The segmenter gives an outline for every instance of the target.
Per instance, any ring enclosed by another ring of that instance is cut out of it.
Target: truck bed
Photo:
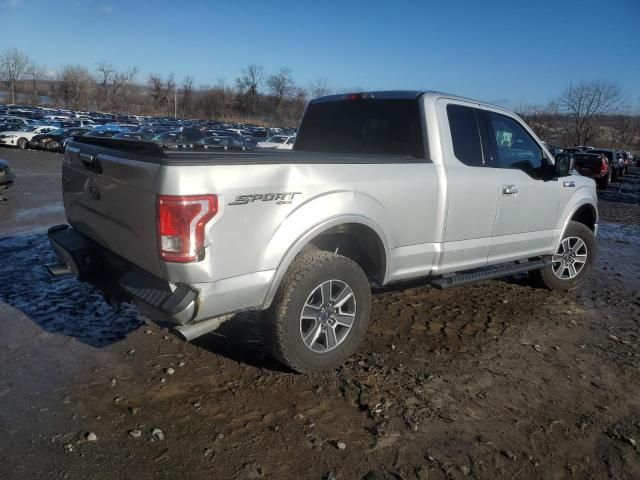
[[[197,150],[192,148],[174,149],[167,149],[151,141],[119,139],[85,136],[74,137],[69,146],[79,149],[83,152],[89,151],[94,154],[102,154],[150,163],[169,166],[229,165],[238,164],[248,165],[265,164],[374,164],[383,163],[430,163],[427,159],[404,156],[376,155],[368,154],[334,154],[285,150],[223,151],[210,150],[206,151]]]

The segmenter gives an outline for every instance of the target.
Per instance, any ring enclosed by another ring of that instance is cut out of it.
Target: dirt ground
[[[111,307],[92,288],[71,278],[51,280],[41,265],[54,260],[43,232],[49,225],[65,221],[60,204],[60,155],[1,149],[0,157],[7,158],[18,175],[14,197],[0,208],[0,447],[0,479],[369,479],[640,479],[640,168],[601,194],[598,263],[589,280],[577,291],[565,295],[531,287],[523,276],[445,291],[425,287],[375,293],[370,331],[357,354],[337,372],[306,377],[284,370],[262,350],[257,315],[243,315],[190,345],[144,319],[133,306]]]

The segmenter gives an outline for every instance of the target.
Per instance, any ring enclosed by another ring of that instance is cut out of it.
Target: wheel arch
[[[263,309],[268,309],[289,267],[293,261],[300,253],[309,248],[335,252],[353,260],[360,266],[371,281],[382,284],[388,274],[390,251],[387,240],[381,228],[369,218],[358,215],[343,215],[325,221],[309,229],[291,245],[283,257],[277,268],[270,286],[263,302]]]
[[[571,209],[562,216],[561,230],[556,243],[556,250],[562,238],[563,238],[570,221],[576,221],[585,225],[595,234],[597,234],[598,220],[598,210],[592,199],[588,198],[583,198],[575,203]]]

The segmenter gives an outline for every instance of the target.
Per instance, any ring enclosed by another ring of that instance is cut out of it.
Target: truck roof
[[[431,90],[386,90],[384,91],[368,91],[348,93],[324,96],[311,100],[310,104],[329,102],[350,99],[366,98],[375,99],[407,99],[405,100],[415,99],[423,95],[429,96],[433,98],[438,98],[445,97],[451,99],[475,103],[506,111],[511,111],[501,106],[493,104],[483,101],[448,93]]]

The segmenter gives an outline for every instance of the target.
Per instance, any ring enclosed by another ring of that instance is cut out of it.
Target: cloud
[[[23,6],[24,4],[24,0],[5,0],[2,4],[3,8],[15,9]]]
[[[107,16],[112,14],[113,10],[112,6],[108,4],[104,4],[99,7],[98,12],[99,14]]]

